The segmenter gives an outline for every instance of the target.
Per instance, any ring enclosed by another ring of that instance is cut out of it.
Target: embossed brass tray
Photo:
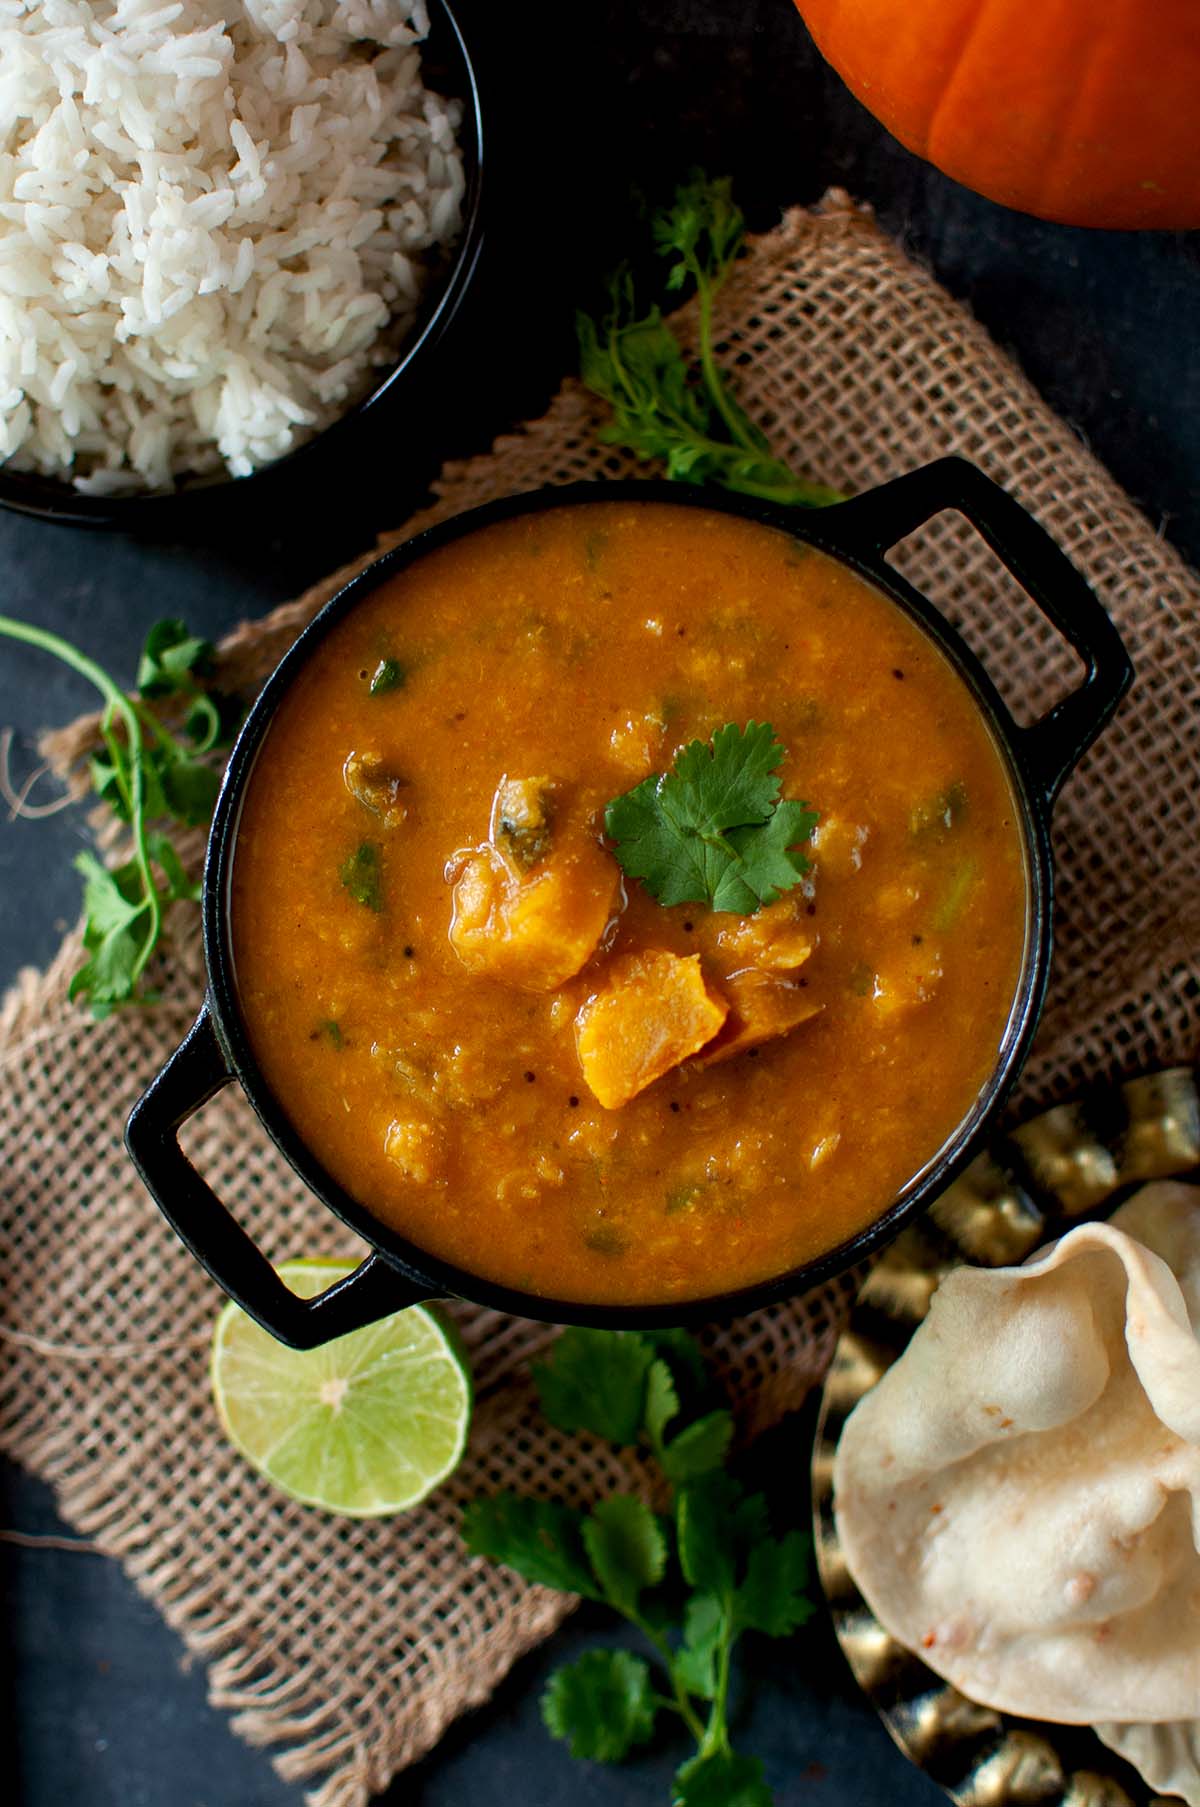
[[[837,1439],[849,1412],[904,1350],[944,1273],[963,1263],[992,1266],[1014,1264],[1079,1221],[1107,1217],[1140,1184],[1158,1178],[1200,1178],[1200,1094],[1194,1069],[1181,1066],[1087,1092],[1038,1116],[996,1142],[945,1192],[924,1219],[904,1231],[871,1269],[839,1344],[825,1384],[812,1461],[814,1524],[819,1571],[839,1643],[858,1682],[902,1751],[963,1807],[1181,1807],[1178,1801],[1157,1795],[1087,1728],[1031,1721],[978,1706],[951,1687],[886,1632],[867,1607],[845,1565],[832,1509],[832,1471]]]

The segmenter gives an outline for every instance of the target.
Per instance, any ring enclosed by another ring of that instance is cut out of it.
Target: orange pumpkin
[[[995,201],[1054,221],[1091,226],[1138,228],[1200,228],[1200,0],[796,0],[816,44],[858,97],[901,142],[952,177]]]

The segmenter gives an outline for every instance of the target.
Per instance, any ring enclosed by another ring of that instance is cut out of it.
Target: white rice
[[[329,423],[369,386],[371,367],[392,360],[444,250],[458,233],[465,175],[455,140],[461,109],[423,87],[418,44],[428,30],[426,0],[0,0],[0,458],[98,493],[166,487],[179,475],[225,467],[239,477],[278,457]]]

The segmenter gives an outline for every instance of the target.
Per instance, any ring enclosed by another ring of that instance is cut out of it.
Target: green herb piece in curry
[[[398,660],[392,657],[384,657],[379,662],[370,680],[369,689],[370,696],[379,696],[388,694],[404,687],[407,680],[407,672],[405,666]]]
[[[342,885],[355,901],[376,914],[383,910],[382,874],[382,855],[380,845],[372,842],[363,842],[342,864],[339,874]]]

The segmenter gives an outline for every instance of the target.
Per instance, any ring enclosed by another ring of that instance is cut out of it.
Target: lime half
[[[414,1506],[454,1470],[464,1451],[470,1422],[471,1386],[469,1371],[448,1327],[428,1308],[414,1305],[312,1351],[297,1351],[278,1343],[232,1302],[220,1312],[214,1331],[211,1372],[217,1412],[231,1441],[255,1469],[295,1500],[339,1514],[361,1518],[392,1514]],[[312,1297],[353,1271],[349,1264],[296,1260],[277,1269],[286,1286],[302,1297]]]

